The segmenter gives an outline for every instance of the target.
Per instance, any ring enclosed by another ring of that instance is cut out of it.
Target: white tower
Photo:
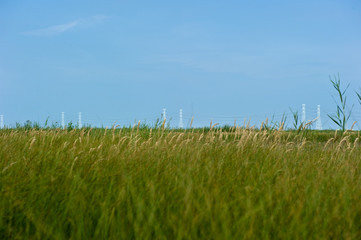
[[[3,119],[3,115],[0,115],[0,128],[3,129],[4,127]]]
[[[163,108],[163,114],[162,112],[163,120],[166,120],[166,108]]]
[[[65,128],[65,121],[64,112],[62,112],[61,115],[61,125],[64,130]]]
[[[305,124],[306,122],[306,105],[304,104],[302,104],[302,123]]]
[[[79,129],[82,128],[82,121],[81,116],[81,112],[79,112],[78,119],[78,127]]]
[[[180,109],[179,112],[179,128],[183,128],[183,122],[182,109]]]
[[[316,130],[322,130],[321,114],[320,105],[317,105],[317,117],[316,126]]]

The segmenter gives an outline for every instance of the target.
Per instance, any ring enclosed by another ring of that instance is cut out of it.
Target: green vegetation
[[[360,104],[361,106],[361,90],[360,88],[360,92],[356,92],[356,93],[358,100],[358,101]]]
[[[207,129],[179,130],[164,129],[164,125],[153,130],[139,125],[132,128],[114,129],[53,129],[21,128],[0,130],[0,239],[280,239],[361,239],[361,151],[359,132],[307,131],[259,130],[243,128],[217,128],[213,126]]]
[[[336,113],[331,115],[329,113],[328,116],[337,126],[339,126],[342,131],[346,131],[346,125],[351,115],[352,111],[352,109],[348,111],[346,106],[347,100],[346,92],[349,86],[348,84],[344,91],[341,88],[341,84],[339,74],[337,77],[335,76],[333,81],[330,77],[330,80],[332,84],[338,95],[338,103],[335,99],[336,107]]]

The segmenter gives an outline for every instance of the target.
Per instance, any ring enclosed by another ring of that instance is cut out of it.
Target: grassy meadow
[[[134,126],[134,128],[64,130],[57,128],[42,129],[20,128],[0,130],[0,239],[361,239],[361,148],[359,132],[304,131],[263,130],[237,127],[177,130]]]

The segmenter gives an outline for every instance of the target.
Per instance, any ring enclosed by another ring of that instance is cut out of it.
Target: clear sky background
[[[128,124],[137,120],[146,120],[149,124],[162,115],[162,108],[167,108],[167,117],[175,127],[178,123],[178,111],[182,107],[184,116],[184,125],[194,114],[196,126],[209,125],[209,121],[232,124],[236,120],[242,125],[244,119],[251,119],[251,123],[258,124],[267,117],[279,119],[285,112],[291,125],[290,107],[301,112],[301,104],[306,104],[308,119],[316,118],[317,104],[321,104],[323,128],[336,128],[326,116],[335,111],[335,105],[331,95],[336,95],[328,77],[339,73],[344,87],[349,83],[349,105],[355,104],[350,121],[358,120],[361,124],[361,107],[358,103],[354,91],[361,88],[361,2],[357,0],[336,0],[270,1],[266,0],[244,1],[185,1],[97,1],[1,0],[0,5],[0,114],[4,115],[4,124],[9,125],[28,120],[43,122],[49,116],[49,122],[60,122],[60,112],[65,112],[66,121],[76,122],[79,110],[83,115],[83,122],[95,125]]]

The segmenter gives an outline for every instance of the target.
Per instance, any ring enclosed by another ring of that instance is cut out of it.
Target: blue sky
[[[287,114],[291,123],[289,107],[301,112],[301,104],[306,104],[308,120],[316,117],[317,104],[321,105],[324,128],[335,127],[325,114],[334,112],[335,106],[332,97],[335,93],[329,81],[329,76],[339,73],[343,85],[350,83],[349,94],[350,105],[355,104],[351,121],[357,120],[361,122],[361,106],[357,103],[354,91],[361,87],[361,2],[357,0],[281,1],[129,1],[14,1],[0,2],[0,114],[4,115],[5,124],[10,125],[28,120],[43,122],[49,116],[51,122],[60,121],[60,113],[65,112],[66,121],[76,122],[79,110],[83,115],[83,122],[95,125],[128,124],[137,120],[145,120],[150,123],[160,116],[163,108],[167,108],[167,117],[175,127],[178,123],[178,111],[182,107],[184,116],[184,125],[194,114],[196,126],[208,125],[210,121],[231,124],[236,120],[241,125],[246,118],[256,125],[267,117],[280,118],[283,113]]]

